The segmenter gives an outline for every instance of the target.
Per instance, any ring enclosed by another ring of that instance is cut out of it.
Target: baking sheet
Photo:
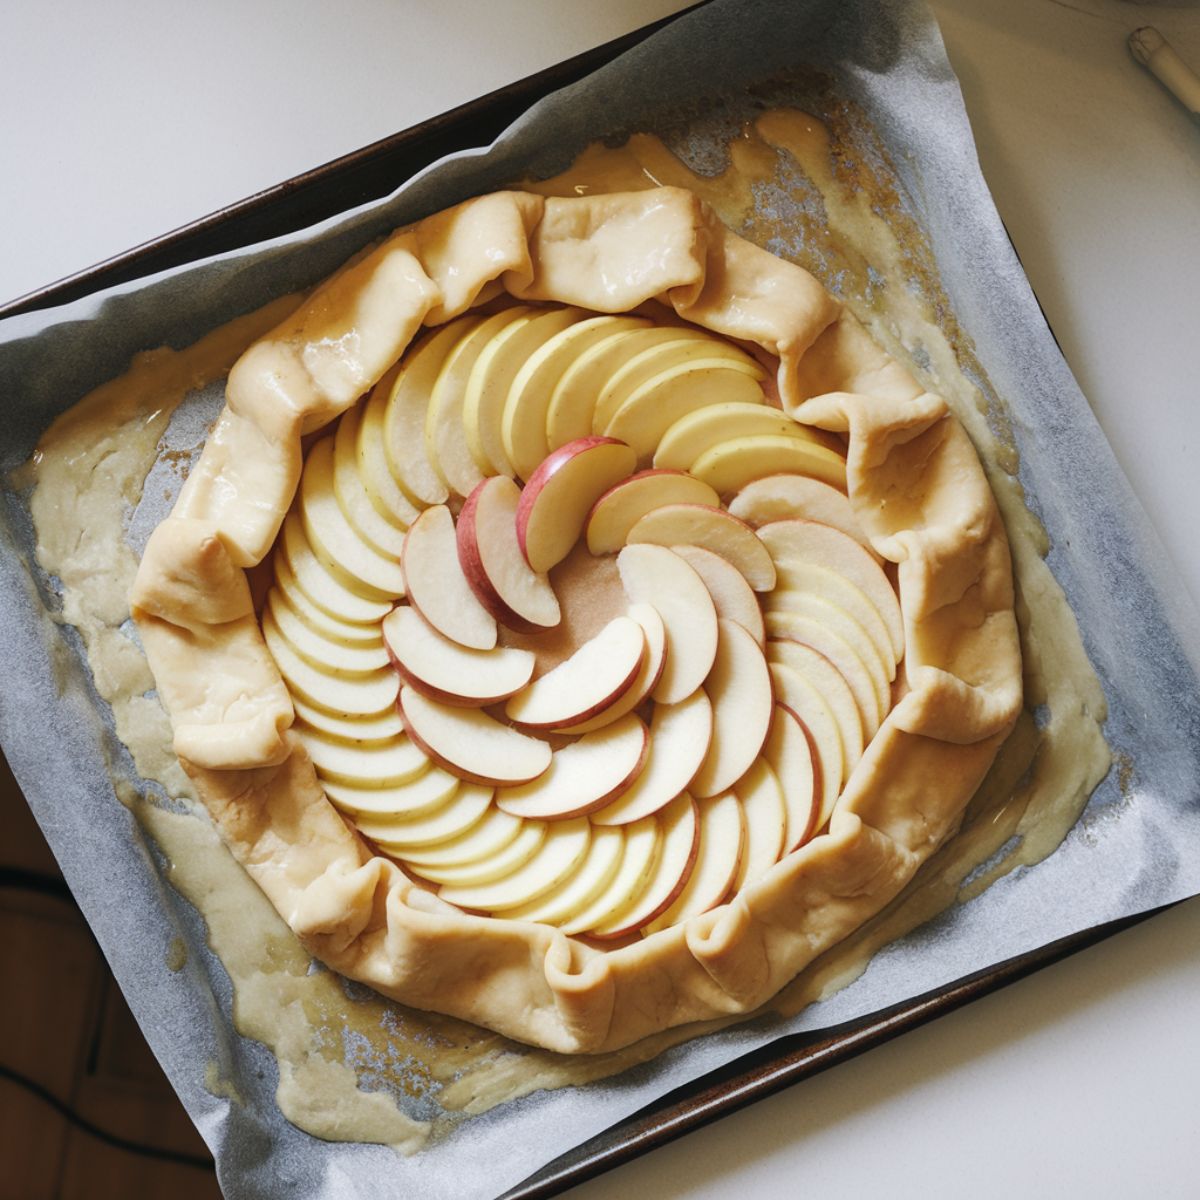
[[[280,1121],[272,1103],[275,1063],[265,1049],[230,1032],[228,981],[204,947],[198,917],[165,887],[127,812],[114,802],[108,771],[123,757],[101,721],[69,632],[53,626],[30,588],[28,525],[19,496],[6,496],[6,539],[14,547],[0,568],[9,656],[0,712],[0,734],[19,779],[155,1050],[220,1161],[222,1182],[229,1195],[384,1195],[402,1188],[429,1196],[491,1195],[662,1093],[783,1032],[839,1024],[1076,930],[1190,895],[1200,889],[1196,750],[1200,719],[1194,664],[1195,622],[1036,308],[979,176],[965,115],[935,30],[923,10],[907,4],[741,3],[726,0],[682,21],[590,79],[538,106],[488,153],[457,155],[387,204],[356,211],[310,233],[0,325],[0,381],[9,414],[0,464],[8,468],[25,458],[50,418],[149,344],[185,345],[210,326],[324,274],[371,236],[475,191],[564,166],[584,143],[610,131],[668,125],[712,96],[805,64],[834,70],[840,88],[864,107],[894,154],[935,246],[947,288],[993,382],[1011,406],[1023,459],[1022,477],[1055,544],[1050,561],[1070,597],[1111,704],[1107,737],[1134,765],[1123,793],[1112,779],[1099,789],[1078,829],[1051,861],[1003,880],[981,900],[957,909],[877,956],[863,980],[787,1025],[734,1029],[679,1049],[634,1072],[580,1091],[535,1095],[467,1123],[416,1159],[399,1162],[386,1148],[321,1144]],[[204,1090],[204,1067],[215,1060],[235,1081],[243,1103],[231,1104]],[[189,971],[164,981],[162,964],[176,935],[191,947]]]

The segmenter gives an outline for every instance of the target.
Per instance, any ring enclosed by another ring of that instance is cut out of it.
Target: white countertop
[[[64,1],[54,5],[15,4],[0,13],[0,299],[15,297],[316,165],[685,6],[675,0],[610,0],[605,4],[448,0],[429,6],[415,0],[167,5],[154,0]],[[655,1197],[864,1196],[1194,1197],[1200,1184],[1200,1021],[1200,902],[1195,900],[1024,981],[577,1189],[580,1199],[626,1191]],[[1199,508],[1200,384],[1194,361],[1200,322],[1200,129],[1127,55],[1123,37],[1138,25],[1154,23],[1194,66],[1200,66],[1200,10],[1190,5],[1136,5],[1113,0],[933,0],[974,126],[985,174],[1039,299],[1073,370],[1193,596],[1200,597],[1200,545],[1192,528]]]

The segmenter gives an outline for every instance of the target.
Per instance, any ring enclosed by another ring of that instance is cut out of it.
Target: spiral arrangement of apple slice
[[[429,333],[308,453],[299,490],[274,550],[274,582],[261,613],[264,637],[294,700],[298,731],[331,802],[381,851],[452,905],[500,917],[541,922],[600,940],[655,933],[723,903],[825,827],[846,780],[889,709],[904,636],[893,584],[859,528],[846,493],[845,454],[836,438],[795,423],[766,400],[763,368],[740,348],[696,328],[558,307],[514,307],[459,319]],[[593,558],[614,555],[627,608],[540,674],[528,640],[558,626],[563,612],[552,573],[582,543]]]

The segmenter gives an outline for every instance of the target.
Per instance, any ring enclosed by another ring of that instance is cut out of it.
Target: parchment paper
[[[486,151],[461,153],[424,172],[394,196],[293,236],[112,290],[62,308],[0,323],[0,392],[5,402],[0,467],[6,472],[27,458],[49,421],[98,383],[122,372],[134,351],[161,344],[186,346],[205,331],[288,290],[313,283],[372,237],[465,196],[564,167],[589,140],[630,130],[663,128],[707,110],[708,102],[797,67],[820,67],[867,113],[888,147],[936,252],[946,289],[994,385],[1010,405],[1027,494],[1053,540],[1049,563],[1068,594],[1111,706],[1106,738],[1133,766],[1121,790],[1112,776],[1098,788],[1076,830],[1047,862],[1012,875],[876,956],[860,981],[789,1022],[731,1029],[690,1043],[614,1080],[526,1098],[457,1125],[450,1135],[409,1160],[379,1146],[321,1143],[282,1121],[273,1101],[277,1065],[264,1048],[232,1032],[228,978],[205,944],[201,919],[163,881],[157,856],[113,791],[127,759],[105,722],[72,631],[53,622],[54,589],[34,565],[28,514],[20,494],[4,493],[0,579],[6,669],[0,675],[0,733],[9,761],[153,1048],[218,1160],[221,1183],[229,1197],[485,1196],[498,1194],[563,1152],[678,1086],[781,1034],[838,1024],[926,991],[1070,933],[1200,892],[1200,697],[1196,674],[1197,620],[1045,325],[982,182],[960,96],[932,19],[916,3],[830,0],[720,0],[668,28],[593,77],[538,104]],[[206,1067],[215,1061],[233,1081],[240,1103],[205,1090]],[[174,939],[184,938],[189,966],[174,975],[162,970]]]

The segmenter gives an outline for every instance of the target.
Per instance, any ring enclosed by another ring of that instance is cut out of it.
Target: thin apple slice
[[[701,688],[692,695],[673,705],[660,704],[655,707],[651,721],[647,759],[635,782],[608,805],[592,814],[592,823],[598,826],[631,825],[664,809],[682,792],[686,790],[705,760],[713,734],[713,717],[711,701]]]
[[[416,777],[404,783],[381,787],[352,785],[329,779],[322,779],[322,787],[333,804],[353,818],[385,818],[412,819],[425,816],[447,804],[457,792],[460,782],[456,777],[430,763],[427,769]]]
[[[520,869],[538,853],[549,831],[544,823],[523,821],[516,818],[508,818],[512,824],[502,827],[494,823],[508,815],[493,809],[478,826],[458,841],[474,840],[481,848],[468,862],[444,865],[427,862],[418,863],[406,855],[405,864],[429,881],[446,886],[476,886],[493,882]],[[491,844],[484,850],[485,835],[490,835]],[[503,845],[494,845],[503,838]]]
[[[792,473],[810,476],[844,490],[846,486],[846,464],[843,456],[832,450],[795,438],[776,435],[754,435],[721,443],[709,449],[690,468],[692,474],[708,483],[723,497],[739,491],[755,480],[781,473]]]
[[[824,698],[838,726],[846,761],[847,777],[862,757],[864,745],[864,729],[861,713],[853,693],[843,676],[825,656],[810,646],[786,639],[774,639],[768,643],[767,651],[770,661],[781,662],[802,674]]]
[[[491,805],[482,820],[466,832],[449,840],[406,851],[404,862],[422,873],[426,867],[437,870],[471,865],[487,861],[494,856],[505,855],[502,874],[515,868],[530,857],[544,837],[548,827],[543,823],[525,822],[503,813]]]
[[[648,603],[658,611],[666,628],[667,656],[662,675],[651,695],[660,704],[674,704],[692,694],[701,684],[711,669],[717,650],[717,615],[711,596],[700,577],[688,563],[665,547],[646,544],[626,546],[618,556],[618,568],[624,589],[631,603]]]
[[[657,611],[647,604],[632,604],[625,614],[641,626],[646,639],[646,650],[641,667],[633,682],[623,694],[588,720],[562,728],[559,732],[571,734],[585,734],[608,726],[632,711],[647,698],[660,679],[666,660],[666,633],[664,624]]]
[[[542,729],[559,729],[586,721],[608,707],[629,689],[639,674],[646,651],[646,640],[641,625],[629,616],[616,617],[565,660],[509,700],[505,712],[510,719],[528,727]]]
[[[634,474],[613,486],[597,500],[586,520],[586,535],[589,552],[595,556],[619,551],[627,542],[630,530],[648,513],[669,504],[688,503],[719,506],[719,497],[711,487],[683,472],[651,469]]]
[[[506,910],[504,914],[506,919],[558,925],[579,915],[605,891],[617,876],[624,854],[624,832],[618,828],[600,828],[592,827],[588,856],[571,875],[530,903]]]
[[[383,638],[392,662],[404,681],[431,698],[446,704],[480,708],[506,699],[527,685],[532,676],[536,660],[532,652],[515,648],[471,649],[442,635],[412,607],[400,605],[382,623]]]
[[[756,527],[781,520],[799,518],[829,525],[852,537],[878,559],[859,523],[848,496],[831,485],[804,475],[790,474],[775,474],[753,481],[740,490],[727,507],[730,512]]]
[[[616,870],[605,885],[575,913],[561,917],[557,922],[564,933],[571,935],[585,932],[608,920],[629,904],[648,882],[661,854],[663,835],[656,817],[650,817],[616,831],[593,828],[593,838],[598,841],[602,834],[616,832],[622,835],[619,859]],[[524,913],[526,909],[518,908],[510,913],[515,917]],[[555,893],[546,893],[548,901]]]
[[[309,755],[320,778],[359,787],[375,786],[388,787],[406,783],[418,778],[429,766],[428,759],[421,749],[403,734],[386,742],[355,745],[296,726],[296,732]]]
[[[524,306],[514,306],[493,314],[471,328],[452,348],[432,388],[424,422],[426,455],[449,490],[464,498],[485,478],[468,447],[463,419],[463,412],[467,383],[477,360],[490,341],[513,321],[528,319],[533,310]]]
[[[400,856],[426,847],[435,846],[463,836],[485,819],[491,809],[492,790],[488,787],[462,782],[449,801],[430,813],[409,819],[357,819],[356,824],[361,833],[391,853]]]
[[[697,571],[709,592],[719,619],[723,618],[733,620],[746,629],[760,646],[765,646],[765,632],[761,609],[752,589],[740,571],[727,559],[702,546],[690,545],[675,545],[670,548]]]
[[[679,418],[663,433],[654,455],[654,467],[687,470],[707,451],[719,443],[742,437],[763,434],[775,434],[797,438],[832,448],[837,445],[832,436],[799,424],[778,409],[764,404],[759,400],[749,403],[729,401],[700,408]]]
[[[716,358],[702,358],[664,371],[648,380],[631,393],[611,417],[604,429],[607,436],[618,437],[634,449],[640,461],[650,461],[665,433],[680,418],[705,407],[721,403],[766,404],[760,381],[764,373],[757,363],[745,365]]]
[[[384,424],[385,452],[393,474],[404,491],[421,505],[441,505],[448,497],[447,487],[428,455],[424,434],[429,399],[439,376],[454,348],[481,321],[477,315],[458,318],[428,334],[406,353],[388,387]]]
[[[903,619],[898,599],[887,576],[876,560],[856,541],[839,530],[811,521],[787,520],[767,524],[757,531],[775,559],[812,563],[841,574],[868,596],[879,612],[887,628],[896,660],[902,656],[904,645]]]
[[[796,714],[784,706],[777,704],[771,730],[763,754],[763,761],[770,766],[783,791],[786,816],[784,843],[781,856],[797,849],[817,832],[816,819],[820,812],[822,783],[819,762],[815,756],[809,734]]]
[[[402,490],[392,471],[385,448],[385,423],[387,399],[391,376],[390,371],[372,391],[366,403],[362,407],[357,439],[357,448],[360,478],[372,503],[385,518],[406,527],[411,525],[418,517],[422,508]]]
[[[730,894],[737,894],[748,884],[762,878],[784,851],[788,825],[788,813],[783,788],[773,769],[765,758],[761,757],[738,783],[735,790],[743,810],[745,826],[745,840]],[[803,819],[798,810],[797,821]]]
[[[515,469],[504,448],[502,432],[504,406],[516,375],[527,360],[543,345],[562,330],[584,318],[582,310],[571,308],[558,308],[547,310],[536,310],[528,319],[511,322],[495,335],[481,353],[469,377],[463,404],[463,422],[468,446],[483,475],[515,475]]]
[[[778,701],[799,720],[808,736],[810,748],[819,767],[819,785],[820,805],[815,828],[822,828],[840,794],[846,775],[845,757],[837,724],[823,697],[805,678],[784,663],[769,663]]]
[[[693,504],[669,504],[645,515],[633,527],[628,536],[628,544],[654,544],[662,546],[687,545],[701,546],[726,559],[739,571],[753,590],[763,592],[773,590],[776,580],[776,570],[769,552],[751,527],[718,507]]]
[[[667,909],[657,918],[642,928],[644,936],[685,922],[720,905],[733,886],[743,852],[746,833],[742,807],[735,793],[726,792],[697,802],[699,831],[696,859],[686,885]]]
[[[333,482],[336,499],[351,526],[376,553],[388,558],[398,558],[402,551],[406,528],[381,514],[371,500],[361,479],[357,443],[362,409],[356,405],[342,415],[334,437]]]
[[[629,903],[591,931],[592,936],[601,939],[616,939],[638,931],[665,911],[686,886],[696,860],[699,838],[699,822],[696,802],[684,792],[656,817],[662,828],[661,850],[650,876]]]
[[[572,874],[586,856],[590,840],[590,826],[585,817],[552,823],[544,839],[533,856],[514,871],[498,879],[479,884],[443,885],[439,890],[440,898],[461,907],[491,912],[500,912],[528,904],[553,888]]]
[[[403,726],[394,704],[378,713],[355,717],[341,717],[312,706],[294,695],[292,701],[297,718],[322,733],[349,741],[358,742],[382,741],[403,733]]]
[[[493,786],[509,786],[534,780],[549,767],[552,755],[549,745],[500,723],[481,710],[446,706],[427,698],[408,685],[400,689],[400,712],[409,735],[430,757],[461,778]]]
[[[272,588],[268,594],[266,604],[280,631],[298,654],[316,667],[334,672],[365,673],[388,665],[387,652],[382,643],[349,645],[345,643],[328,639],[316,631],[296,613],[278,588]]]
[[[423,512],[409,530],[402,559],[410,604],[441,634],[467,648],[486,651],[496,647],[498,637],[496,621],[480,603],[469,583],[460,562],[453,519],[446,506],[439,506]]]
[[[366,623],[351,622],[331,615],[313,601],[301,586],[281,548],[277,547],[273,560],[273,566],[276,585],[299,616],[317,632],[328,639],[342,642],[352,646],[373,645],[378,643],[380,635],[377,619]]]
[[[543,460],[527,478],[516,512],[518,541],[526,560],[535,572],[546,572],[565,558],[579,540],[589,513],[596,501],[619,481],[630,476],[636,464],[634,453],[625,443],[609,438],[587,437],[560,447]]]
[[[480,603],[500,622],[517,632],[531,632],[556,626],[562,617],[559,603],[546,575],[532,570],[521,551],[517,535],[516,516],[521,490],[511,478],[499,475],[488,478],[471,493],[460,512],[457,527],[458,553],[463,572]]]
[[[558,332],[534,352],[518,370],[505,401],[501,431],[505,450],[519,477],[529,482],[533,473],[552,451],[547,432],[547,418],[554,389],[568,368],[584,352],[616,333],[641,328],[645,322],[634,317],[603,315],[582,320]]]
[[[647,728],[638,717],[631,713],[617,723],[585,736],[555,752],[550,768],[536,780],[520,787],[499,789],[496,798],[497,807],[517,817],[538,820],[556,820],[582,816],[603,807],[613,798],[626,790],[642,771],[648,752]]]
[[[377,624],[393,605],[388,599],[363,596],[328,570],[315,555],[308,541],[300,514],[294,508],[284,520],[282,531],[282,545],[284,554],[299,587],[315,606],[331,618],[364,624]]]
[[[707,755],[689,787],[696,798],[705,798],[729,790],[750,767],[762,749],[771,723],[774,700],[770,673],[762,650],[747,631],[735,622],[723,620],[719,622],[719,641],[713,668],[703,687],[713,708],[713,732]]]

